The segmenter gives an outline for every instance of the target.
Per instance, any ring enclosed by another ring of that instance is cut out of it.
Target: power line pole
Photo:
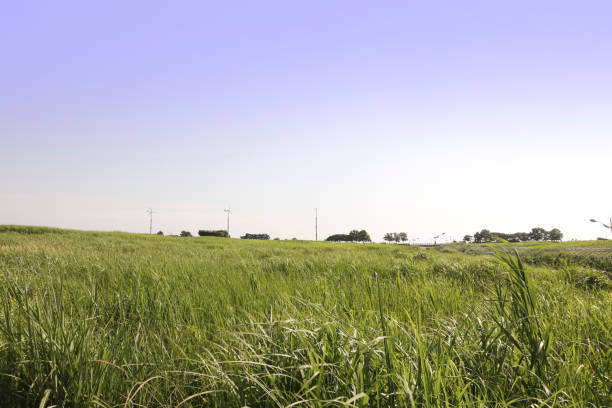
[[[319,209],[315,208],[315,241],[318,241],[318,210]]]
[[[149,213],[150,219],[149,234],[152,234],[152,217],[154,212],[150,207],[147,211],[148,215]]]
[[[227,213],[227,234],[229,239],[230,219],[231,209],[229,207],[227,209],[223,209],[225,210],[223,211]]]

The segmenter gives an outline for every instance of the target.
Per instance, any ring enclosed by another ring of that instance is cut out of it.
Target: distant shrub
[[[245,235],[240,237],[242,239],[248,239],[265,240],[269,240],[270,238],[271,237],[267,234],[256,234],[246,233]]]
[[[228,232],[225,230],[199,230],[198,233],[199,236],[205,236],[224,237],[228,237]]]
[[[164,235],[163,231],[159,230],[161,231],[158,231],[156,235],[164,236],[162,235]]]
[[[191,232],[187,231],[181,231],[180,236],[183,237],[192,237],[192,236]]]

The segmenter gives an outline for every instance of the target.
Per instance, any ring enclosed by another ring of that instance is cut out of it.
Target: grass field
[[[612,407],[612,242],[517,245],[523,263],[497,246],[461,245],[426,249],[396,245],[279,241],[260,242],[219,238],[186,238],[0,226],[0,405],[8,407],[178,407],[285,407],[289,406],[430,407]]]

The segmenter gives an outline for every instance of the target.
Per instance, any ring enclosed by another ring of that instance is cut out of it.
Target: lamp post
[[[610,220],[608,225],[600,221],[594,219],[590,219],[590,222],[598,223],[603,225],[606,229],[609,229],[611,234],[612,234],[612,217],[610,217]]]
[[[439,234],[433,236],[434,240],[434,247],[436,244],[436,240],[444,235],[445,235],[444,231],[443,233]]]

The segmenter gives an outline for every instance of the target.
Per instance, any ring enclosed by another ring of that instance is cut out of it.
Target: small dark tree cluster
[[[394,242],[398,243],[400,242],[404,242],[408,240],[407,234],[404,232],[398,232],[400,233],[394,232],[389,232],[384,235],[384,240],[390,242]]]
[[[256,234],[246,233],[245,235],[240,237],[242,239],[248,239],[265,240],[269,240],[270,238],[271,237],[267,234]]]
[[[205,236],[224,237],[228,237],[228,234],[226,230],[199,230],[198,233],[199,236]]]
[[[181,231],[180,236],[183,237],[192,237],[192,236],[191,232],[187,231]]]
[[[464,242],[484,243],[493,242],[497,242],[501,239],[510,242],[544,241],[558,241],[562,240],[563,236],[562,232],[558,228],[554,228],[549,231],[539,227],[533,228],[530,233],[524,232],[509,233],[491,232],[485,228],[479,232],[476,232],[473,237],[469,235],[464,236]]]
[[[346,234],[335,234],[328,237],[325,241],[344,242],[371,242],[371,239],[368,233],[364,230],[358,231],[360,230],[353,230]]]

